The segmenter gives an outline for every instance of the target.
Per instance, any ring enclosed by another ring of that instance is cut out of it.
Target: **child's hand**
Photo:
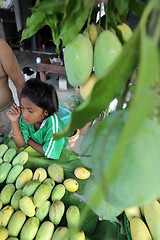
[[[13,104],[11,108],[8,110],[7,115],[11,121],[16,122],[14,121],[18,121],[21,115],[21,112],[20,107],[15,104]]]

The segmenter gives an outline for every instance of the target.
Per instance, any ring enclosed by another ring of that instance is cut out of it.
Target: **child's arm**
[[[44,152],[42,148],[42,145],[36,142],[31,139],[29,139],[27,143],[29,145],[33,148],[38,152],[44,156],[45,156]]]
[[[13,104],[11,108],[8,110],[7,115],[9,118],[11,122],[12,131],[13,137],[15,142],[18,147],[21,147],[25,145],[25,142],[19,125],[19,119],[21,115],[21,112],[20,107],[19,107],[15,104]]]

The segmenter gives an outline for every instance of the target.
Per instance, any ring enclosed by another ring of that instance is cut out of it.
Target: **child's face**
[[[21,99],[21,108],[23,119],[24,117],[24,122],[28,125],[37,123],[41,123],[45,118],[48,115],[46,110],[43,109],[34,104],[29,98],[25,97]]]

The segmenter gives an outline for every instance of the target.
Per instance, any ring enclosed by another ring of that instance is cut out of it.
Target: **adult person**
[[[20,94],[25,82],[19,65],[18,61],[11,48],[4,39],[0,38],[0,136],[2,136],[6,133],[7,134],[9,133],[11,129],[11,125],[10,120],[7,115],[6,113],[10,108],[13,104],[14,100],[13,98],[13,94],[9,86],[9,77],[15,86],[18,98],[20,101]]]

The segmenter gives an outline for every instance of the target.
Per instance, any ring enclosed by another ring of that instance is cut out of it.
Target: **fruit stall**
[[[85,134],[78,153],[70,149],[64,148],[59,160],[48,159],[38,153],[28,145],[18,149],[12,138],[4,137],[0,145],[0,240],[42,240],[160,240],[160,230],[159,226],[160,218],[160,150],[159,146],[160,138],[160,93],[160,33],[159,29],[160,17],[160,7],[159,0],[138,1],[123,0],[119,1],[113,0],[96,1],[72,0],[44,0],[38,1],[32,9],[32,15],[26,20],[26,27],[23,31],[21,41],[30,37],[47,24],[51,29],[53,41],[56,47],[56,53],[60,55],[63,47],[64,53],[64,64],[68,81],[71,86],[79,88],[83,102],[72,112],[70,121],[63,130],[53,135],[55,140],[65,136],[70,136],[75,129],[80,129],[90,122],[95,122]],[[139,18],[137,26],[132,30],[127,23],[130,12]],[[110,103],[117,98],[117,103],[114,109],[110,109]]]

